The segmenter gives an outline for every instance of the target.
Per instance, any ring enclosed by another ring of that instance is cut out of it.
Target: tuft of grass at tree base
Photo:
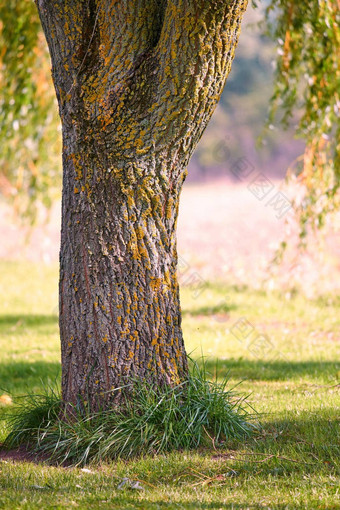
[[[249,438],[228,441],[221,448],[208,442],[195,450],[146,455],[126,461],[118,460],[74,468],[52,467],[45,463],[35,464],[0,460],[0,509],[78,508],[175,509],[263,508],[280,509],[312,508],[329,509],[340,508],[339,491],[340,428],[339,419],[339,380],[340,298],[335,296],[321,296],[309,301],[298,293],[284,294],[262,292],[230,285],[209,283],[198,298],[194,288],[182,287],[183,323],[187,349],[193,358],[206,357],[206,370],[221,382],[228,373],[231,386],[243,380],[238,390],[250,395],[250,402],[260,414],[262,427]],[[58,330],[56,310],[57,296],[57,268],[40,266],[26,263],[0,262],[0,395],[13,395],[14,401],[22,394],[41,394],[48,385],[54,386],[60,375]],[[251,333],[246,339],[239,335],[240,321],[246,320]],[[0,442],[9,433],[9,420],[0,421]],[[0,406],[0,415],[7,417],[12,405]]]
[[[195,362],[191,362],[190,371],[187,380],[172,387],[155,387],[150,383],[133,380],[128,384],[116,390],[121,394],[121,401],[119,406],[92,412],[87,405],[81,404],[64,406],[58,393],[50,388],[40,395],[28,395],[20,398],[13,413],[7,417],[10,431],[3,445],[9,449],[20,446],[44,455],[52,462],[60,464],[64,463],[74,466],[83,466],[91,462],[99,462],[166,453],[176,450],[192,449],[213,443],[214,447],[232,440],[249,438],[258,425],[251,422],[255,417],[254,411],[245,399],[228,386],[228,377],[221,382],[208,380],[204,359],[201,367]]]

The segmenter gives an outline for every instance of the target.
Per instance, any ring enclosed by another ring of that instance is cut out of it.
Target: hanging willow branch
[[[292,0],[272,0],[265,10],[265,32],[278,44],[274,89],[270,109],[268,124],[280,123],[286,127],[298,113],[299,118],[296,128],[296,135],[306,141],[305,151],[296,169],[298,180],[304,187],[304,196],[301,202],[294,204],[300,223],[300,237],[303,242],[311,229],[323,227],[327,215],[340,209],[340,126],[339,122],[340,102],[340,4],[339,0],[317,0],[296,2]]]
[[[9,199],[19,217],[34,221],[40,204],[50,206],[61,184],[61,166],[60,162],[61,146],[61,138],[58,129],[59,124],[54,91],[50,76],[50,62],[36,7],[32,0],[7,1],[0,0],[0,193]]]

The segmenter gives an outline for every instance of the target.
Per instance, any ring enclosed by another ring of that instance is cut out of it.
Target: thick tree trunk
[[[101,155],[94,139],[84,145],[85,130],[80,145],[76,140],[72,143],[70,133],[65,129],[64,175],[61,248],[60,257],[60,327],[62,347],[63,397],[66,401],[74,401],[76,395],[90,401],[93,408],[99,394],[110,396],[110,391],[125,383],[133,376],[163,384],[172,384],[180,381],[186,374],[187,365],[182,335],[178,285],[176,275],[177,260],[175,230],[178,206],[179,182],[170,187],[162,178],[162,165],[153,158],[117,162],[114,168],[103,165],[109,154]],[[86,177],[90,173],[96,176],[86,189]]]
[[[52,57],[53,76],[59,103],[63,129],[63,160],[64,172],[61,251],[60,256],[60,327],[62,351],[62,391],[64,401],[87,400],[95,409],[115,398],[113,390],[135,377],[161,384],[173,384],[184,379],[187,373],[187,364],[181,329],[181,318],[176,270],[176,224],[180,194],[189,158],[215,108],[231,65],[246,0],[168,0],[122,0],[118,1],[100,0],[38,0],[38,7]]]

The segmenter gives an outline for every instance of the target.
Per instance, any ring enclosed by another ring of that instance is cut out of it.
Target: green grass
[[[0,462],[0,509],[80,508],[155,509],[290,508],[340,508],[339,473],[340,444],[339,409],[339,382],[340,299],[335,296],[316,296],[314,300],[307,300],[301,295],[266,294],[260,291],[219,284],[209,284],[196,300],[194,289],[182,288],[183,324],[187,349],[193,357],[206,356],[208,369],[221,380],[229,372],[231,385],[243,380],[239,390],[251,394],[250,401],[261,415],[262,429],[247,441],[234,441],[215,451],[212,446],[193,451],[186,451],[89,466],[90,472],[75,468],[52,467],[45,464]],[[15,395],[42,392],[43,385],[52,384],[60,374],[57,315],[57,269],[26,264],[0,262],[0,395],[7,390]],[[235,326],[242,317],[248,321],[253,329],[247,338],[241,337]],[[0,442],[8,431],[5,420],[0,425]],[[252,343],[256,335],[266,335],[257,347]],[[135,481],[139,481],[144,490],[133,489]],[[118,490],[119,485],[124,478],[130,479]],[[9,407],[2,407],[0,413],[8,412]]]
[[[47,456],[55,464],[67,464],[74,467],[86,465],[93,461],[98,464],[102,462],[170,452],[175,450],[194,449],[211,443],[213,437],[216,445],[235,439],[247,439],[259,425],[254,422],[257,416],[244,397],[228,386],[228,377],[221,382],[210,380],[203,361],[203,368],[191,360],[189,374],[187,379],[171,388],[166,386],[161,388],[136,379],[121,388],[122,401],[118,407],[94,412],[86,405],[71,405],[71,413],[74,419],[69,420],[70,408],[64,416],[60,393],[49,387],[41,395],[29,395],[19,399],[12,414],[7,417],[10,432],[3,445],[8,448],[23,445],[39,453]]]

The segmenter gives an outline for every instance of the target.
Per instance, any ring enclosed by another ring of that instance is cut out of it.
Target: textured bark
[[[60,328],[62,352],[62,392],[65,401],[88,400],[94,409],[112,400],[112,391],[134,376],[161,384],[174,384],[186,377],[187,364],[181,328],[181,318],[177,278],[176,225],[180,192],[185,177],[188,160],[215,108],[231,66],[246,0],[38,0],[38,8],[51,53],[53,78],[58,99],[63,129],[63,178],[62,235],[60,257]]]

